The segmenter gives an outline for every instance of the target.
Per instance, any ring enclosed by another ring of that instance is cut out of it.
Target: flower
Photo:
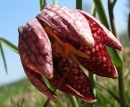
[[[87,69],[97,75],[102,76],[113,78],[117,78],[118,74],[110,58],[105,45],[121,50],[124,49],[123,48],[119,41],[115,38],[113,34],[109,31],[95,18],[89,14],[84,12],[80,10],[72,9],[66,7],[62,7],[48,4],[45,4],[42,11],[36,16],[36,18],[30,21],[24,26],[20,26],[18,30],[19,30],[19,46],[18,46],[22,64],[26,74],[34,86],[54,101],[56,102],[57,98],[55,94],[47,87],[42,78],[42,75],[46,77],[55,88],[58,83],[64,76],[68,72],[64,79],[59,86],[58,89],[62,91],[71,95],[77,96],[83,100],[91,103],[96,101],[96,100],[92,91],[90,82],[87,76],[84,71],[83,67]]]

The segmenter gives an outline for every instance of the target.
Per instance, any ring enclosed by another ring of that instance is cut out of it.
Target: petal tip
[[[86,40],[85,38],[83,41],[83,44],[91,48],[93,48],[95,45],[95,43],[94,39],[89,40],[91,39],[87,40],[89,39]]]
[[[94,98],[95,99],[88,99],[90,100],[86,99],[88,100],[82,99],[85,101],[90,103],[94,103],[98,100]]]
[[[120,51],[123,51],[124,50],[123,45],[120,49]]]
[[[90,101],[90,103],[93,103],[97,101],[97,99],[93,99],[95,100]]]
[[[48,77],[49,79],[53,78],[53,74],[51,73]]]
[[[116,73],[113,78],[113,79],[117,79],[118,78],[118,74]]]

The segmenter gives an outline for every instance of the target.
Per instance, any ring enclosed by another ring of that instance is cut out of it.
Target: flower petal
[[[47,25],[48,26],[49,26],[58,32],[65,38],[72,40],[81,44],[87,45],[89,47],[93,47],[94,45],[94,40],[92,36],[90,28],[88,22],[85,17],[76,10],[75,9],[71,9],[66,7],[62,7],[48,4],[45,4],[42,11],[38,14],[36,18],[37,18],[42,25],[43,27]]]
[[[83,16],[84,14],[84,17],[88,20],[92,33],[93,36],[97,37],[100,41],[106,45],[111,47],[114,48],[121,50],[123,50],[123,46],[121,44],[112,33],[108,30],[107,29],[103,24],[94,17],[90,15],[90,14],[80,10],[78,10]]]
[[[57,98],[55,94],[50,90],[44,82],[42,78],[41,74],[37,73],[38,72],[33,71],[30,69],[29,69],[23,65],[24,70],[27,76],[31,82],[36,88],[47,96],[55,102],[57,102]]]
[[[91,87],[90,82],[86,74],[79,68],[77,64],[76,64],[71,60],[67,58],[66,58],[56,50],[54,44],[53,47],[53,51],[54,67],[55,71],[54,72],[54,76],[51,80],[50,78],[49,80],[55,87],[60,80],[61,80],[64,75],[70,68],[70,66],[72,66],[71,69],[67,75],[64,80],[61,84],[58,89],[62,91],[71,95],[77,96],[78,97],[85,101],[90,102],[91,102],[91,103],[96,101],[96,100],[92,92],[92,91]]]
[[[81,64],[82,65],[87,69],[92,72],[100,76],[108,77],[113,78],[117,78],[118,76],[118,75],[117,71],[112,62],[107,51],[106,47],[95,37],[94,36],[95,42],[95,46],[93,48],[89,48],[86,46],[82,46],[80,47],[80,51],[85,52],[83,53],[87,53],[85,54],[91,57],[90,58],[89,60],[84,58],[79,57],[78,59]]]
[[[21,59],[22,62],[27,68],[44,75],[45,77],[50,78],[53,76],[53,69],[52,54],[51,45],[48,37],[46,33],[40,24],[37,20],[38,19],[33,19],[32,21],[28,22],[26,26],[23,26],[19,27],[19,52]]]

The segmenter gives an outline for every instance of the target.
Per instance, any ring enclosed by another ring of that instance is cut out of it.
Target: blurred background
[[[0,37],[4,38],[8,40],[14,44],[14,45],[18,46],[18,27],[25,24],[29,21],[33,19],[40,11],[39,4],[39,0],[30,0],[1,0],[0,3]],[[8,73],[6,73],[1,55],[0,56],[0,86],[5,86],[11,83],[13,83],[22,80],[26,78],[26,76],[21,65],[21,63],[19,55],[14,52],[4,45],[2,45],[3,47],[6,59],[8,71]],[[130,0],[118,0],[114,8],[114,15],[116,20],[115,20],[117,27],[117,31],[119,36],[122,43],[127,49],[123,52],[126,52],[126,54],[130,55],[130,51],[129,53],[130,46],[130,42],[128,38],[127,23],[128,25],[128,13],[130,13]],[[75,0],[59,0],[57,5],[69,7],[71,8],[75,8]],[[92,5],[93,1],[89,0],[83,0],[83,10],[87,12],[90,12]],[[105,7],[106,12],[108,12],[107,1],[108,0],[104,0],[103,2]],[[47,0],[47,3],[53,4],[52,0]],[[127,60],[127,59],[128,58],[124,59]],[[129,49],[127,48],[128,47],[129,47]]]

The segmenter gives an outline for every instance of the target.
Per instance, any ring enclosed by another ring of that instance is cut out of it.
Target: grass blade
[[[76,0],[76,9],[78,9],[82,10],[82,0]]]
[[[110,99],[100,91],[98,90],[96,90],[97,94],[97,96],[98,100],[102,100],[100,101],[101,103],[102,104],[107,102],[112,105],[112,103],[113,103],[111,99]],[[105,99],[106,102],[104,102]]]
[[[95,83],[99,84],[97,85],[104,89],[108,91],[106,92],[110,92],[109,93],[119,104],[119,101],[120,103],[119,98],[116,94],[106,87],[105,87],[97,82]]]
[[[7,74],[8,73],[7,68],[6,59],[5,58],[4,51],[2,47],[1,40],[0,43],[0,49],[2,57],[4,63],[4,67]]]
[[[53,0],[53,5],[57,5],[58,4],[58,0]]]
[[[75,96],[69,96],[69,97],[72,107],[79,107],[77,100]]]
[[[7,40],[3,38],[0,38],[1,42],[3,43],[12,50],[17,53],[18,53],[18,48],[13,44]]]
[[[46,0],[39,0],[40,5],[40,9],[41,11],[43,6],[46,2]]]
[[[103,6],[102,0],[93,0],[93,1],[95,5],[96,10],[98,14],[100,20],[106,27],[106,28],[110,30],[110,28],[107,18],[104,7]]]

